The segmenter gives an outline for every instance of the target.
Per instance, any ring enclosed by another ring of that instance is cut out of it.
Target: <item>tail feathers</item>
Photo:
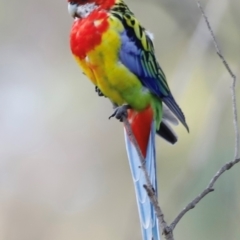
[[[156,131],[156,133],[168,142],[172,144],[175,144],[176,143],[178,139],[177,136],[170,126],[167,121],[163,119],[161,123],[160,122],[160,126],[159,130]]]
[[[160,126],[156,132],[156,133],[168,142],[172,144],[174,144],[176,143],[178,139],[177,136],[174,131],[171,127],[169,123],[173,124],[174,125],[178,125],[178,120],[175,116],[164,103],[163,106],[163,110],[162,121],[160,124]]]
[[[163,120],[167,120],[169,122],[174,125],[178,125],[179,123],[177,118],[176,117],[169,109],[164,103],[163,106],[163,113],[162,118]]]
[[[157,220],[154,209],[146,192],[143,186],[146,182],[144,175],[142,171],[139,167],[141,164],[140,160],[134,145],[132,143],[127,135],[126,130],[125,131],[125,139],[127,152],[131,171],[134,183],[139,214],[140,218],[143,240],[160,240],[158,220]],[[153,121],[150,129],[150,133],[147,147],[145,161],[146,159],[146,168],[149,175],[151,183],[157,194],[156,164],[155,143],[155,125]]]
[[[189,128],[186,122],[185,117],[182,111],[176,102],[172,95],[166,97],[165,96],[162,100],[172,112],[179,120],[184,126],[187,130],[189,133]]]

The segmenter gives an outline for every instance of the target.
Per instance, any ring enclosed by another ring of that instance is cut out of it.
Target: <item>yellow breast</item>
[[[119,52],[121,45],[121,38],[120,33],[124,30],[123,26],[120,21],[116,18],[112,16],[108,18],[109,24],[108,30],[103,33],[100,44],[92,50],[88,52],[86,57],[82,60],[78,59],[80,65],[85,73],[91,80],[95,85],[97,85],[104,95],[111,99],[113,102],[119,105],[126,103],[125,95],[130,94],[131,96],[131,91],[136,90],[141,88],[142,86],[140,82],[137,77],[126,68],[119,60]]]

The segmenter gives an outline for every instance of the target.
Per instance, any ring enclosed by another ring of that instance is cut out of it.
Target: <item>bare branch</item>
[[[233,116],[234,120],[235,138],[235,148],[234,159],[237,159],[239,156],[240,140],[238,122],[238,116],[236,98],[236,80],[237,80],[236,76],[231,69],[228,63],[225,59],[218,45],[217,41],[210,24],[208,19],[199,1],[197,0],[197,3],[198,7],[200,10],[205,21],[214,43],[215,48],[216,52],[223,63],[228,72],[232,78],[232,84],[231,88],[232,94],[232,100]]]
[[[165,237],[166,240],[174,240],[173,234],[171,230],[169,228],[165,220],[164,219],[164,215],[159,205],[158,200],[150,180],[147,170],[145,166],[145,160],[140,149],[136,140],[134,136],[132,131],[131,126],[126,118],[124,118],[124,123],[127,134],[130,140],[131,140],[135,147],[137,151],[139,157],[141,161],[141,168],[144,174],[146,181],[147,184],[143,186],[147,192],[151,202],[153,204],[155,211],[157,217],[160,225],[160,230],[161,228],[163,232],[162,232]]]
[[[214,34],[208,19],[199,1],[196,0],[198,6],[207,25],[209,31],[213,40],[214,45],[217,53],[219,57],[222,61],[226,69],[230,75],[232,79],[232,84],[231,88],[232,94],[232,103],[234,123],[235,135],[235,148],[233,161],[227,163],[221,167],[219,171],[215,174],[206,188],[181,211],[169,226],[164,219],[164,215],[158,203],[157,197],[155,193],[151,184],[149,176],[145,167],[145,160],[141,152],[137,142],[132,132],[131,126],[126,118],[124,120],[125,127],[129,138],[130,138],[136,149],[141,161],[141,167],[144,173],[146,180],[147,185],[144,185],[152,204],[153,204],[161,229],[163,229],[163,234],[166,240],[174,240],[173,231],[178,223],[187,212],[195,207],[205,196],[214,191],[214,185],[221,175],[226,171],[232,168],[236,163],[240,162],[239,153],[239,137],[238,116],[236,100],[236,76],[231,69],[228,63],[223,56],[217,43],[216,38]]]
[[[169,227],[172,232],[176,226],[181,219],[188,211],[192,209],[208,194],[214,190],[213,186],[218,179],[225,171],[230,169],[233,166],[239,162],[240,162],[240,158],[238,158],[239,154],[239,135],[238,120],[238,116],[236,100],[236,92],[235,88],[236,84],[236,76],[231,69],[228,63],[225,59],[221,52],[216,40],[216,38],[214,34],[208,19],[199,1],[197,0],[196,0],[199,8],[204,18],[207,25],[209,31],[212,37],[215,48],[218,55],[222,61],[225,67],[232,78],[232,88],[231,86],[232,94],[232,98],[233,116],[234,120],[235,136],[235,143],[234,160],[225,164],[214,176],[211,180],[209,184],[206,189],[185,207],[177,216],[174,220]]]
[[[214,189],[213,187],[215,183],[218,179],[225,171],[230,169],[233,166],[239,162],[240,162],[240,158],[239,158],[225,164],[214,176],[211,180],[209,184],[205,190],[192,201],[181,211],[171,224],[169,228],[173,231],[176,226],[181,219],[188,211],[192,209],[209,193],[214,191]]]

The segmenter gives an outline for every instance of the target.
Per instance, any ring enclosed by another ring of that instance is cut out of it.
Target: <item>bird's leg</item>
[[[102,97],[100,96],[102,96],[106,97],[96,85],[95,88],[95,92],[97,92],[98,96]]]
[[[126,116],[127,118],[127,110],[131,108],[131,106],[127,104],[124,105],[116,107],[112,115],[110,116],[109,117],[110,120],[113,116],[114,117],[120,121],[121,122],[123,121]]]

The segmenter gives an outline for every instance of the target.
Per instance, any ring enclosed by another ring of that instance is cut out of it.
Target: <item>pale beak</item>
[[[76,4],[68,3],[68,11],[70,15],[74,18],[77,16],[77,11],[78,5]]]

